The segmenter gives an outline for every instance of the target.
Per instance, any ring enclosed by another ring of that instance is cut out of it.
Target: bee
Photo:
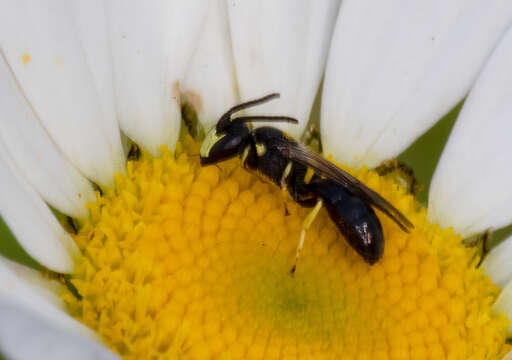
[[[252,129],[252,122],[280,122],[299,123],[296,119],[285,116],[245,116],[233,117],[237,112],[266,102],[279,97],[279,93],[273,93],[263,97],[234,106],[221,116],[217,123],[207,134],[200,149],[200,161],[202,166],[218,163],[239,156],[244,167],[252,171],[256,171],[287,192],[301,206],[313,209],[303,222],[291,275],[295,272],[307,231],[322,207],[326,209],[331,219],[351,246],[370,265],[376,263],[382,256],[384,249],[384,238],[381,224],[372,206],[394,221],[403,231],[408,232],[413,228],[413,224],[392,205],[377,193],[366,186],[354,177],[275,127],[267,126]]]

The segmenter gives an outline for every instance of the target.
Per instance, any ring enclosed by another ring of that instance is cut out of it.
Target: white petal
[[[49,359],[56,360],[86,360],[95,359],[102,360],[120,358],[98,342],[56,326],[48,319],[27,309],[21,305],[0,299],[0,316],[2,320],[0,327],[0,351],[10,359],[17,360]]]
[[[495,303],[493,305],[493,312],[497,314],[505,314],[508,318],[512,317],[512,282],[509,282],[503,289]],[[512,332],[512,323],[509,325],[508,332],[509,336]]]
[[[48,268],[58,272],[71,272],[74,268],[73,257],[78,256],[78,250],[73,241],[60,225],[53,214],[41,198],[19,174],[13,163],[4,156],[6,151],[0,143],[0,184],[2,184],[2,191],[0,191],[0,215],[24,249],[37,261]]]
[[[279,127],[295,136],[299,136],[307,123],[316,92],[323,72],[332,31],[339,4],[337,0],[322,1],[294,0],[276,1],[272,0],[252,1],[230,0],[228,4],[228,9],[236,72],[241,100],[247,101],[274,92],[281,92],[281,99],[246,111],[250,114],[276,114],[296,117],[300,121],[300,125],[280,124]]]
[[[57,305],[52,301],[48,301],[45,296],[41,296],[40,292],[27,282],[13,270],[11,265],[7,263],[6,258],[0,257],[0,301],[9,301],[19,303],[34,311],[42,314],[51,320],[53,318],[55,323],[81,333],[83,335],[89,336],[92,333],[88,329],[75,321],[65,314],[61,309],[63,302]],[[3,320],[0,325],[4,323]]]
[[[8,268],[1,258],[0,263],[0,320],[0,352],[11,359],[99,359],[118,359],[115,355],[95,340],[98,336],[48,301]]]
[[[50,204],[63,213],[80,218],[85,218],[88,214],[85,204],[94,200],[94,193],[91,185],[84,176],[79,173],[58,150],[34,114],[19,88],[2,56],[0,56],[0,140],[4,145],[6,150],[25,178],[40,194]]]
[[[43,276],[41,272],[5,258],[0,255],[0,267],[5,267],[14,275],[18,278],[24,280],[31,288],[36,293],[50,303],[64,310],[66,306],[60,296],[63,290],[63,285],[56,280],[50,280],[47,276]],[[0,282],[0,288],[2,285],[1,280]]]
[[[231,43],[226,4],[224,0],[211,0],[209,4],[208,11],[197,48],[193,56],[181,88],[186,102],[193,106],[203,126],[207,130],[215,124],[221,114],[238,102]]]
[[[512,360],[512,351],[509,351],[503,358],[502,360]]]
[[[74,16],[77,33],[85,50],[83,55],[94,82],[95,88],[98,94],[98,100],[104,113],[104,117],[115,124],[115,131],[118,131],[117,116],[115,108],[111,54],[107,29],[104,5],[102,0],[96,0],[78,1],[76,0],[68,2]],[[117,161],[121,163],[117,165],[124,169],[124,159],[121,157]]]
[[[365,164],[372,167],[384,160],[396,156],[453,107],[468,91],[483,64],[512,19],[512,2],[508,0],[489,1],[483,0],[442,0],[420,1],[399,0],[387,1],[361,0],[345,0],[342,4],[333,39],[326,71],[321,112],[321,131],[325,153],[334,155],[336,159],[355,167]]]
[[[490,227],[499,228],[512,222],[512,148],[510,136],[512,132],[512,103],[510,99],[512,91],[512,29],[506,35],[486,65],[466,100],[444,150],[431,183],[429,198],[429,219],[444,227],[453,226],[456,232],[466,235],[482,231]]]
[[[158,146],[165,145],[174,148],[180,126],[179,85],[185,74],[186,68],[196,47],[202,23],[208,7],[208,2],[199,0],[162,0],[140,1],[113,0],[105,2],[109,27],[113,59],[117,105],[121,128],[133,140],[154,154],[158,154]]]
[[[483,262],[482,267],[487,275],[491,277],[496,285],[503,287],[512,279],[512,237],[509,237],[491,250]]]
[[[108,79],[108,63],[103,63],[108,57],[105,41],[100,39],[106,36],[105,25],[102,21],[102,9],[97,2],[79,5],[65,0],[56,0],[41,2],[35,2],[27,0],[5,0],[0,3],[0,46],[4,52],[7,60],[27,98],[41,122],[63,152],[84,174],[99,184],[109,186],[113,185],[113,173],[123,171],[124,157],[120,141],[119,127],[113,113],[110,79]],[[90,34],[84,27],[95,27]]]

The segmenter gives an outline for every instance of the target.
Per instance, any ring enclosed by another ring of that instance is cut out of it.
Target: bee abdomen
[[[384,248],[384,239],[381,224],[374,211],[371,206],[360,198],[355,196],[338,183],[324,179],[315,179],[311,184],[312,189],[318,196],[322,198],[324,205],[332,221],[333,221],[352,247],[362,256],[367,263],[373,264],[381,258]]]

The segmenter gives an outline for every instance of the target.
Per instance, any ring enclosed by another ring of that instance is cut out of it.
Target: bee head
[[[219,130],[218,124],[209,131],[202,144],[200,151],[200,157],[201,165],[205,165],[212,164],[232,158],[238,155],[244,148],[249,136],[250,131],[246,123],[231,122]]]
[[[249,125],[250,123],[259,121],[274,122],[287,122],[298,123],[296,119],[285,116],[247,116],[232,118],[233,114],[250,107],[261,104],[279,97],[279,93],[273,93],[263,97],[234,106],[221,116],[215,127],[210,130],[203,141],[200,152],[201,165],[213,164],[234,157],[242,152],[246,146],[251,131]]]

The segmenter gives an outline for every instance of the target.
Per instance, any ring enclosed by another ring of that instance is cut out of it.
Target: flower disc
[[[175,155],[164,148],[162,157],[143,156],[141,160],[128,162],[126,176],[117,175],[116,187],[98,196],[97,203],[90,205],[91,220],[84,224],[75,239],[84,254],[72,281],[81,296],[81,301],[70,292],[63,294],[71,314],[98,332],[109,346],[125,358],[222,359],[500,359],[509,348],[505,343],[508,321],[504,315],[492,315],[490,308],[500,291],[476,266],[475,251],[463,246],[460,237],[427,222],[425,209],[421,208],[402,186],[389,177],[385,178],[365,169],[352,173],[391,202],[412,221],[416,228],[407,234],[380,212],[386,244],[383,258],[371,267],[351,248],[323,209],[307,233],[305,246],[294,278],[290,274],[303,219],[309,214],[275,186],[240,168],[238,160],[203,168],[199,167],[196,144],[189,144]]]

